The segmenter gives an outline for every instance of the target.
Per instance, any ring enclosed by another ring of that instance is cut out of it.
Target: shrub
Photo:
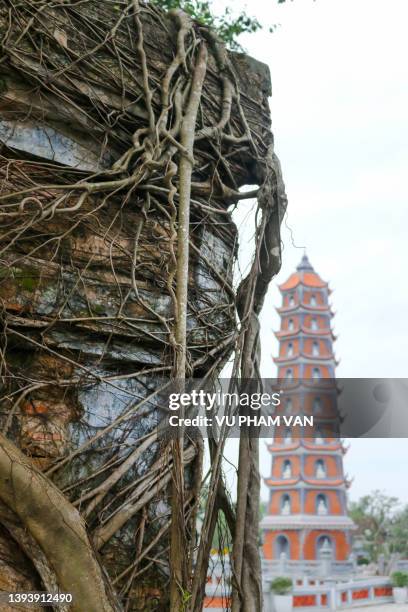
[[[272,581],[271,585],[271,589],[275,594],[280,595],[284,595],[288,594],[291,590],[293,585],[292,579],[285,577],[278,577]]]
[[[358,566],[369,565],[370,561],[365,557],[361,557],[357,559],[357,564]]]
[[[396,571],[398,572],[394,572],[391,576],[392,583],[394,587],[401,588],[408,586],[408,573],[403,571]]]

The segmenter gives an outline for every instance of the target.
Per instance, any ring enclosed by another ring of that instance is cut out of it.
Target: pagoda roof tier
[[[334,354],[332,353],[326,356],[321,355],[317,356],[309,355],[305,353],[301,352],[290,357],[289,356],[277,357],[273,357],[273,361],[276,363],[280,363],[282,364],[286,363],[290,364],[297,361],[298,364],[302,363],[298,361],[300,357],[308,361],[318,364],[322,362],[333,361],[338,366],[338,362],[335,358]]]
[[[305,272],[301,274],[296,272],[289,277],[287,281],[279,286],[280,291],[282,292],[294,289],[300,284],[301,284],[307,287],[318,288],[328,288],[328,283],[324,281],[314,272]]]
[[[263,480],[266,486],[277,486],[288,487],[290,488],[299,483],[301,479],[300,476],[299,477],[293,478],[279,479],[275,479],[271,477],[267,478],[263,478]]]
[[[311,306],[308,304],[300,303],[293,306],[289,306],[275,307],[276,311],[280,314],[289,314],[294,313],[297,311],[301,311],[314,312],[317,314],[328,313],[332,318],[336,314],[331,309],[330,305],[319,305]]]
[[[267,444],[267,447],[269,452],[280,452],[285,453],[296,450],[300,447],[300,439],[297,439],[296,441],[289,444]]]
[[[343,448],[342,444],[338,441],[334,442],[326,442],[323,444],[318,444],[311,442],[307,442],[306,440],[302,440],[302,445],[308,450],[342,450]]]
[[[357,529],[354,523],[347,515],[311,515],[299,514],[297,515],[267,515],[261,520],[260,527],[263,529],[277,530],[288,529],[301,529],[303,528],[312,529],[339,530],[337,529],[350,530]]]
[[[316,487],[320,489],[329,489],[332,487],[347,486],[347,481],[343,478],[323,478],[319,479],[315,478],[308,478],[304,476],[299,476],[296,478],[281,479],[276,479],[272,477],[266,478],[263,479],[266,486],[273,487],[291,487],[300,483],[304,483],[312,487]]]
[[[300,326],[293,330],[282,330],[274,331],[274,335],[278,338],[290,337],[294,337],[301,333],[302,333],[306,336],[316,337],[328,336],[335,340],[336,340],[336,337],[330,328],[326,328],[315,330],[310,329],[312,328],[307,328]]]
[[[317,379],[309,378],[297,378],[290,380],[284,377],[280,377],[276,379],[275,387],[280,387],[284,389],[285,393],[298,393],[302,389],[307,389],[308,391],[323,392],[335,391],[338,395],[342,390],[333,382],[336,381],[335,377],[325,377]]]
[[[344,478],[320,478],[322,479],[314,478],[309,478],[303,477],[303,481],[307,484],[313,487],[317,487],[321,489],[333,487],[345,486],[346,482]]]
[[[328,283],[322,280],[320,276],[315,271],[310,263],[305,252],[300,263],[297,267],[296,272],[289,277],[285,283],[279,285],[280,292],[288,291],[296,287],[301,284],[307,287],[318,288],[327,288],[329,292]]]
[[[347,452],[341,442],[328,443],[320,444],[315,444],[305,441],[304,439],[298,438],[296,441],[289,444],[277,444],[275,443],[267,444],[267,448],[269,452],[279,453],[286,454],[296,450],[301,447],[307,450],[315,452],[320,452],[324,454],[325,452],[342,451],[342,455]]]

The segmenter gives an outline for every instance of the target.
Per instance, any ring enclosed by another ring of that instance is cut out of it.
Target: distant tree
[[[397,498],[388,496],[379,490],[375,490],[369,495],[364,496],[357,502],[350,503],[350,516],[356,524],[358,528],[358,534],[362,539],[364,546],[372,561],[377,561],[379,554],[384,554],[388,557],[394,550],[396,545],[394,538],[396,533],[395,528],[396,512],[399,502]],[[398,528],[400,531],[404,526],[400,522]],[[406,517],[408,520],[408,510]],[[406,528],[408,531],[408,524]]]
[[[401,511],[397,512],[392,521],[390,533],[390,548],[392,553],[399,553],[404,558],[408,558],[408,506],[405,506]]]

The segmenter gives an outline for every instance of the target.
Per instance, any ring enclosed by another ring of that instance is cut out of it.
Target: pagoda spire
[[[296,268],[298,272],[307,271],[314,272],[314,270],[310,262],[306,253],[306,249],[304,249],[304,252],[301,261],[297,267],[298,268]]]

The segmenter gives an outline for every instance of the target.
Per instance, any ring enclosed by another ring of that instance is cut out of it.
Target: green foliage
[[[378,490],[363,497],[357,502],[352,503],[350,507],[350,515],[358,528],[358,536],[362,538],[364,548],[369,555],[371,561],[376,561],[381,553],[388,559],[393,553],[398,553],[404,558],[408,558],[408,506],[399,510],[399,503],[397,498],[388,496]]]
[[[180,8],[195,20],[214,29],[217,33],[220,39],[223,40],[230,49],[241,51],[243,50],[237,39],[240,34],[249,33],[254,33],[263,28],[260,22],[254,17],[249,16],[245,10],[236,15],[228,6],[221,15],[214,15],[212,7],[212,0],[152,0],[159,6],[168,11],[172,9]],[[277,26],[272,24],[268,29],[269,32],[273,32]],[[287,0],[274,0],[279,4],[283,4]]]
[[[39,280],[32,277],[26,276],[20,279],[20,284],[22,288],[23,289],[30,292],[34,292],[36,288]]]
[[[293,586],[293,582],[291,578],[285,577],[276,577],[271,583],[271,591],[277,595],[285,595],[291,592]]]
[[[391,552],[400,554],[404,558],[408,558],[408,505],[405,508],[395,513],[390,528],[390,532],[389,536],[390,540]]]
[[[357,525],[359,534],[363,539],[364,546],[372,561],[376,561],[380,553],[389,556],[391,551],[390,546],[391,542],[390,537],[394,517],[398,504],[398,499],[394,497],[390,497],[378,490],[370,494],[363,497],[357,502],[352,503],[350,507],[350,516]]]
[[[184,612],[187,610],[187,606],[188,604],[191,599],[191,593],[185,590],[182,590],[182,600],[181,604],[182,606],[180,612]]]
[[[242,50],[241,45],[237,42],[237,38],[240,34],[258,32],[262,27],[257,18],[248,16],[246,12],[242,12],[238,15],[234,15],[230,8],[226,8],[223,14],[217,16],[213,13],[211,0],[153,0],[165,10],[170,10],[176,8],[180,8],[194,19],[201,23],[214,29],[220,38],[226,43],[229,48],[236,50]]]
[[[364,557],[361,557],[357,559],[357,565],[360,566],[364,566],[369,565],[370,562],[369,559],[368,559]]]
[[[393,586],[399,588],[403,588],[408,586],[408,573],[403,571],[397,571],[392,574],[391,577],[392,582]]]

